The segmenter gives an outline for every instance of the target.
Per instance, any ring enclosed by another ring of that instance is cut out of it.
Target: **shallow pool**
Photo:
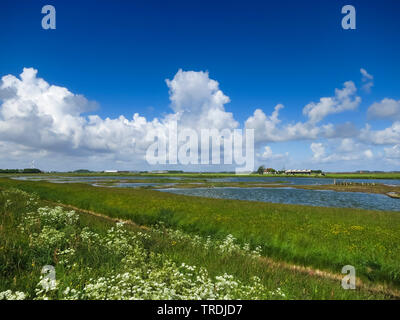
[[[222,198],[233,199],[279,203],[331,207],[357,208],[377,210],[400,211],[400,200],[391,198],[385,195],[379,194],[372,194],[356,192],[339,192],[327,190],[314,190],[294,189],[290,188],[206,188],[184,189],[160,189],[160,191],[186,195],[207,197],[212,198]]]

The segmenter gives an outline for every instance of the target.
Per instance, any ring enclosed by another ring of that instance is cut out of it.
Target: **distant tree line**
[[[42,173],[42,171],[38,169],[32,168],[27,168],[25,169],[0,169],[0,173]]]
[[[262,175],[265,173],[280,174],[285,174],[285,170],[276,170],[272,168],[267,168],[263,165],[259,166],[259,167],[255,173]],[[318,174],[323,175],[323,174],[322,170],[311,170],[311,173],[314,174]]]

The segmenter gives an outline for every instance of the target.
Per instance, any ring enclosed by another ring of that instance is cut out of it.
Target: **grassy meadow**
[[[123,227],[134,234],[128,238],[136,239],[131,252],[141,251],[142,258],[157,255],[154,261],[150,258],[149,266],[157,274],[171,268],[177,272],[170,264],[185,264],[207,269],[206,286],[225,288],[218,294],[207,296],[213,298],[221,297],[267,299],[273,298],[306,299],[384,299],[396,296],[395,292],[400,285],[400,217],[399,213],[352,209],[315,207],[182,196],[145,189],[104,188],[78,183],[61,184],[0,179],[0,188],[9,195],[2,197],[1,248],[3,260],[0,278],[0,292],[8,289],[27,293],[33,299],[40,274],[40,268],[45,264],[55,265],[61,288],[52,298],[69,298],[61,293],[68,287],[78,291],[105,274],[115,273],[124,274],[128,265],[122,263],[119,271],[116,265],[123,255],[115,257],[104,255],[104,248],[93,249],[96,253],[92,253],[86,243],[82,249],[80,235],[84,226],[106,238],[110,228],[115,227],[115,219],[123,219],[130,222]],[[8,191],[16,189],[38,196],[36,207],[63,205],[69,205],[81,210],[77,225],[60,227],[64,234],[74,234],[68,241],[54,244],[46,253],[30,247],[34,233],[39,239],[45,225],[34,231],[20,233],[15,232],[16,226],[21,225],[24,214],[36,210],[23,205],[24,201],[6,198],[15,196]],[[343,290],[340,285],[341,268],[349,264],[356,268],[357,276],[366,286],[357,290]],[[174,280],[161,278],[155,282],[171,283],[175,292],[182,291],[181,295],[138,296],[145,298],[195,298],[186,292],[192,284],[187,278],[187,283],[173,286]],[[68,250],[73,248],[78,270],[59,265],[56,252]],[[242,289],[236,291],[226,291],[224,274],[234,277],[233,287]],[[249,292],[260,285],[260,292],[249,296]],[[79,274],[89,268],[90,279]],[[89,210],[104,216],[93,216],[83,210]],[[221,253],[220,247],[237,248]],[[319,276],[316,269],[322,270],[327,276]],[[141,281],[148,281],[138,270]],[[9,199],[14,206],[5,206]],[[96,298],[89,295],[76,298]],[[254,275],[260,280],[254,284]],[[127,275],[130,286],[132,281]]]

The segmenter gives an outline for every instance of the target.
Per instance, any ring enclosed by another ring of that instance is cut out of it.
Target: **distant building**
[[[265,170],[264,168],[263,174],[276,174],[276,170],[272,168],[266,168]]]
[[[294,169],[295,170],[290,169],[292,170],[287,170],[286,169],[285,174],[297,175],[295,174],[306,174],[310,175],[312,171],[307,169],[302,170],[298,170]]]
[[[116,173],[119,171],[117,170],[106,170],[103,172],[108,173]]]

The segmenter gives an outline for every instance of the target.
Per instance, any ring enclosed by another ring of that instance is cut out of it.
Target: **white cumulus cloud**
[[[400,100],[397,101],[393,99],[387,98],[385,98],[379,102],[375,102],[369,107],[367,112],[369,120],[370,119],[387,119],[395,121],[396,120],[400,120]]]
[[[325,154],[325,148],[322,143],[313,143],[315,142],[311,143],[310,147],[312,151],[313,155],[313,159],[317,161],[321,160]]]
[[[261,159],[270,160],[279,160],[283,159],[288,158],[289,154],[289,152],[281,153],[274,153],[271,148],[270,146],[265,146],[262,154],[258,154],[258,155]]]
[[[374,83],[373,81],[374,77],[370,74],[363,68],[361,68],[360,71],[362,75],[362,82],[364,83],[362,87],[363,90],[368,93],[370,92],[372,87],[373,87]]]
[[[384,148],[385,156],[390,159],[400,159],[400,144],[397,144],[392,147]]]
[[[256,142],[278,142],[294,140],[316,139],[319,135],[326,136],[333,134],[334,129],[333,125],[330,124],[319,127],[312,123],[306,122],[299,122],[292,124],[280,125],[281,121],[279,118],[279,111],[285,107],[281,103],[275,106],[274,110],[270,116],[268,116],[260,109],[256,109],[252,115],[245,122],[245,127],[249,129],[254,129]]]
[[[303,110],[303,114],[306,115],[311,123],[317,123],[323,120],[327,116],[331,114],[340,113],[346,111],[354,110],[358,107],[361,102],[361,98],[359,96],[355,96],[357,89],[355,85],[352,81],[346,81],[344,85],[343,89],[335,89],[335,97],[326,97],[320,98],[320,101],[316,103],[312,102],[305,106]]]
[[[400,142],[400,121],[395,121],[391,126],[381,130],[372,130],[370,125],[366,124],[365,128],[361,129],[360,134],[360,140],[368,144],[382,145],[399,144]]]
[[[22,152],[28,150],[37,150],[47,155],[59,154],[80,156],[97,155],[117,161],[131,161],[144,160],[144,155],[147,148],[154,141],[154,133],[167,133],[173,121],[177,120],[181,130],[188,128],[192,129],[209,128],[216,129],[229,128],[236,128],[238,124],[231,113],[225,111],[224,105],[229,102],[229,98],[220,90],[217,82],[209,78],[209,73],[179,70],[172,80],[166,80],[170,93],[171,107],[173,112],[160,119],[156,118],[150,121],[136,113],[129,119],[122,115],[117,118],[102,118],[97,115],[84,116],[86,112],[92,110],[96,107],[96,103],[88,101],[84,96],[72,93],[67,88],[49,84],[44,79],[37,77],[37,70],[25,67],[19,77],[8,75],[2,77],[0,84],[0,139],[3,148],[11,149],[12,145]]]
[[[370,160],[374,158],[374,154],[371,149],[367,149],[361,144],[356,142],[352,139],[345,138],[338,144],[332,142],[329,147],[329,152],[327,152],[327,147],[322,143],[313,143],[309,146],[313,154],[311,160],[315,163],[338,163],[351,161],[356,162],[354,161],[360,162],[360,160]]]
[[[147,148],[154,142],[154,135],[158,133],[166,136],[177,120],[178,130],[225,129],[232,130],[241,126],[227,109],[230,99],[221,89],[218,82],[210,78],[208,72],[179,70],[172,79],[167,79],[166,84],[169,90],[171,112],[159,118],[148,119],[135,112],[129,117],[122,115],[115,118],[103,118],[94,114],[87,114],[98,108],[97,103],[88,100],[82,95],[75,93],[64,87],[53,85],[38,76],[38,71],[32,68],[24,68],[20,76],[6,75],[0,79],[0,163],[4,166],[15,166],[22,161],[27,165],[33,159],[45,162],[60,169],[72,169],[76,166],[101,169],[108,165],[126,164],[125,168],[134,168],[132,164],[142,165],[146,163],[145,158]],[[350,121],[343,124],[319,123],[329,115],[356,109],[361,102],[361,98],[357,96],[357,89],[352,81],[346,81],[342,89],[336,89],[334,96],[320,98],[319,102],[312,102],[303,107],[303,114],[307,117],[307,121],[285,122],[279,117],[285,105],[279,104],[268,112],[258,108],[244,121],[244,128],[254,129],[257,148],[264,147],[257,157],[266,160],[280,162],[289,161],[288,153],[274,153],[269,145],[265,146],[271,142],[300,141],[311,141],[312,161],[324,163],[337,161],[377,159],[375,149],[369,146],[385,145],[384,154],[387,159],[398,159],[397,155],[400,143],[400,101],[387,98],[370,106],[368,110],[368,117],[394,120],[392,126],[376,131],[368,124],[360,130]],[[374,78],[364,69],[360,69],[365,83]],[[314,142],[318,139],[324,139],[323,142]]]

